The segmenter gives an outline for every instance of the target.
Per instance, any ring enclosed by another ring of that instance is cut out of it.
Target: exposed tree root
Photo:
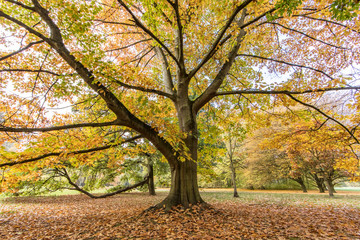
[[[170,214],[176,212],[196,213],[199,213],[205,210],[214,209],[211,205],[205,202],[200,202],[202,203],[194,204],[190,204],[189,207],[184,207],[184,206],[180,204],[171,206],[169,205],[164,205],[161,203],[158,204],[150,207],[142,212],[140,215],[146,215],[150,213]]]

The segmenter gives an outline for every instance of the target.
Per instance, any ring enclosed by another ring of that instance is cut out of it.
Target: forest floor
[[[202,197],[211,204],[211,208],[205,210],[194,207],[192,211],[177,210],[166,214],[160,211],[143,211],[161,200],[167,195],[166,191],[158,191],[157,196],[150,196],[146,193],[127,193],[104,199],[92,199],[82,195],[70,195],[39,197],[28,197],[6,198],[0,199],[0,239],[130,239],[287,239],[291,240],[300,239],[360,239],[360,195],[356,192],[342,192],[331,198],[324,194],[302,194],[297,192],[281,191],[262,192],[258,191],[245,191],[239,192],[241,198],[234,199],[228,190],[202,190]]]

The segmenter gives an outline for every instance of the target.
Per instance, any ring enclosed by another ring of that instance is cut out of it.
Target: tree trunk
[[[300,183],[303,193],[307,193],[307,189],[304,183],[305,182],[302,182]]]
[[[189,208],[193,205],[205,202],[201,198],[199,191],[197,181],[197,166],[196,162],[189,160],[184,161],[178,161],[176,166],[171,166],[171,186],[170,191],[167,197],[160,203],[155,207],[160,208],[164,208],[166,212],[174,206],[180,205],[185,208]]]
[[[307,193],[307,189],[305,184],[302,178],[300,176],[299,178],[293,179],[295,181],[300,184],[301,187],[303,192],[306,193]]]
[[[186,146],[182,146],[179,142],[179,152],[174,152],[178,159],[174,162],[169,161],[171,172],[171,186],[169,194],[163,201],[154,207],[163,208],[167,211],[173,207],[179,205],[184,208],[188,208],[196,204],[204,203],[200,195],[197,181],[198,139],[198,133],[196,119],[196,113],[193,111],[192,104],[188,97],[188,87],[184,76],[180,73],[178,73],[179,81],[177,98],[176,103],[177,114],[179,122],[180,131],[184,134],[183,142]],[[182,151],[187,154],[181,154]]]
[[[155,191],[154,180],[153,167],[153,163],[151,159],[148,159],[148,165],[147,163],[148,171],[148,177],[149,175],[148,181],[148,185],[149,195],[156,195]]]
[[[233,197],[239,197],[237,190],[236,181],[236,173],[235,168],[233,162],[232,155],[230,158],[230,167],[232,174],[232,183],[234,191],[234,193]]]
[[[332,181],[329,181],[329,187],[333,193],[336,193],[336,191],[334,187],[334,185]]]
[[[326,188],[327,186],[328,192],[330,197],[334,197],[333,187],[331,187],[331,183],[332,184],[330,180],[327,178],[326,178],[324,182],[325,182]]]
[[[323,178],[319,178],[316,173],[315,175],[314,173],[314,177],[313,175],[315,181],[320,193],[324,193],[325,191],[324,184],[324,180]]]

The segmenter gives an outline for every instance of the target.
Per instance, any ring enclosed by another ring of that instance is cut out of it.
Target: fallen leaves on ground
[[[105,199],[90,199],[86,196],[78,195],[51,197],[32,197],[9,199],[0,202],[0,239],[132,239],[360,239],[360,208],[324,206],[302,206],[271,204],[247,203],[231,201],[215,202],[210,202],[211,207],[205,209],[194,206],[192,211],[180,209],[175,210],[168,214],[161,211],[143,211],[163,199],[166,193],[161,193],[155,197],[149,196],[145,193],[128,193]]]

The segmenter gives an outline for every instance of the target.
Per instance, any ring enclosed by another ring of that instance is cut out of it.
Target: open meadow
[[[38,197],[1,198],[0,203],[0,239],[294,239],[360,239],[360,192],[339,191],[334,198],[330,198],[325,194],[318,194],[314,192],[303,194],[296,191],[241,191],[239,198],[233,199],[231,191],[218,189],[206,190],[201,191],[202,196],[212,206],[207,209],[201,209],[194,207],[192,211],[179,209],[166,214],[160,211],[143,211],[167,196],[166,190],[160,189],[155,196],[137,192],[127,193],[104,199],[92,199],[82,195],[69,195]]]

